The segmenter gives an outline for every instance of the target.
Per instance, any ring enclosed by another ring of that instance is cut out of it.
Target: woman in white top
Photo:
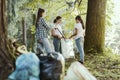
[[[51,32],[54,39],[53,38],[53,43],[55,51],[58,52],[62,53],[61,48],[61,39],[63,38],[62,34],[62,30],[61,25],[60,27],[62,17],[61,16],[57,16],[55,20],[54,21],[54,28],[52,30],[52,32]]]
[[[83,64],[84,62],[84,31],[85,33],[84,29],[84,25],[82,20],[80,16],[76,16],[75,21],[76,19],[76,22],[74,30],[74,34],[70,36],[70,39],[73,38],[75,39],[76,45],[80,54],[80,61],[79,62]]]

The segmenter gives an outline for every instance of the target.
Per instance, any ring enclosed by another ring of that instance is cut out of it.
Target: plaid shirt
[[[49,33],[50,28],[49,27],[46,23],[44,19],[41,17],[37,23],[36,34],[37,41],[39,39],[47,38]]]

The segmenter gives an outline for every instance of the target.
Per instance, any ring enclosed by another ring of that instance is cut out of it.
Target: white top
[[[55,23],[54,28],[55,35],[57,35],[61,37],[62,37],[62,33],[61,35],[62,31],[62,27],[58,24],[56,25]]]
[[[79,29],[78,30],[78,34],[73,38],[76,39],[77,39],[81,37],[84,37],[84,32],[86,31],[82,28],[82,24],[80,23],[76,23],[75,26],[75,28]]]

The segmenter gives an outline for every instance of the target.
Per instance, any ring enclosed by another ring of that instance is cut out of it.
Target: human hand
[[[58,36],[59,39],[62,39],[64,37]]]
[[[61,38],[66,39],[68,39],[64,36]]]
[[[69,39],[72,39],[74,37],[70,36]]]

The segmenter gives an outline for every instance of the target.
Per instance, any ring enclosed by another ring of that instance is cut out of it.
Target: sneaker
[[[84,62],[80,61],[78,61],[82,64],[84,64]]]

